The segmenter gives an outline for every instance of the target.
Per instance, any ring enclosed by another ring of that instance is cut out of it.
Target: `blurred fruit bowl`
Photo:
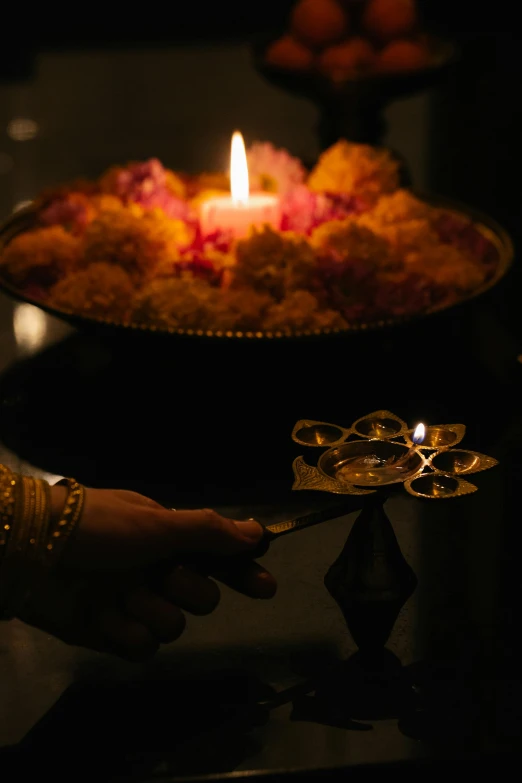
[[[383,101],[427,87],[456,57],[456,47],[451,43],[425,31],[414,0],[304,0],[298,0],[291,13],[287,27],[254,44],[253,49],[256,68],[271,82],[288,90],[319,99],[331,95],[361,93],[382,93]]]
[[[317,69],[302,71],[288,69],[267,62],[265,56],[268,45],[266,41],[253,43],[253,53],[256,70],[270,83],[291,92],[319,101],[326,98],[365,94],[378,97],[380,103],[427,88],[438,81],[443,71],[453,63],[457,54],[455,44],[433,36],[425,36],[430,53],[430,58],[423,67],[407,70],[374,72],[370,71],[347,71],[340,69],[333,71],[331,75],[326,75]]]

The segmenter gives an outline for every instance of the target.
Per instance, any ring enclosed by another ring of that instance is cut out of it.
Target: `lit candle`
[[[231,195],[212,198],[202,204],[200,214],[200,222],[203,235],[211,234],[218,230],[232,231],[235,237],[239,238],[247,236],[252,226],[259,227],[268,225],[276,229],[280,227],[281,217],[280,200],[275,194],[263,193],[250,195],[248,169],[244,141],[241,133],[235,132],[232,137],[230,178],[231,182]]]

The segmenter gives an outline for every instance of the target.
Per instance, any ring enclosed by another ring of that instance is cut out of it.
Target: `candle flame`
[[[418,445],[422,444],[425,438],[426,430],[424,423],[419,423],[415,429],[412,438],[412,442]]]
[[[242,134],[237,131],[232,135],[231,150],[231,167],[230,171],[231,185],[231,194],[233,202],[237,204],[246,204],[249,197],[249,178],[246,153],[244,141]]]

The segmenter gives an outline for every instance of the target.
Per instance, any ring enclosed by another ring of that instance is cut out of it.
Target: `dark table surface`
[[[303,700],[307,682],[357,650],[339,609],[323,585],[324,574],[341,551],[356,513],[279,540],[263,560],[280,582],[274,601],[254,603],[223,588],[221,607],[209,618],[190,618],[184,638],[161,651],[154,662],[140,667],[69,646],[15,621],[0,627],[0,742],[8,765],[31,757],[56,769],[92,770],[115,779],[255,771],[268,772],[402,763],[511,762],[521,737],[519,509],[522,450],[520,276],[516,267],[506,282],[484,301],[410,328],[323,344],[239,345],[135,341],[78,333],[29,306],[0,298],[0,461],[50,479],[69,474],[91,486],[129,486],[174,506],[214,506],[236,516],[256,515],[265,523],[323,504],[326,496],[292,492],[291,460],[300,453],[290,440],[291,425],[301,416],[346,424],[372,409],[388,408],[410,421],[466,423],[466,445],[497,457],[500,467],[476,477],[478,493],[455,501],[426,503],[399,492],[388,501],[387,510],[403,553],[418,577],[418,587],[399,615],[387,646],[420,701],[414,710],[393,699],[385,704],[332,694],[331,709],[314,708],[313,691]],[[221,164],[231,128],[288,147],[310,161],[318,154],[315,107],[266,84],[254,71],[244,45],[217,45],[203,50],[192,47],[40,52],[35,72],[24,81],[0,84],[0,125],[5,129],[14,117],[36,121],[36,136],[23,142],[0,134],[0,207],[5,216],[45,185],[81,174],[94,176],[111,163],[155,155],[174,168],[211,169]],[[478,39],[471,40],[451,77],[434,89],[397,102],[388,111],[385,143],[406,157],[416,186],[465,200],[495,216],[519,239],[521,155],[517,105],[520,72],[513,69],[515,42],[492,35],[488,55]]]

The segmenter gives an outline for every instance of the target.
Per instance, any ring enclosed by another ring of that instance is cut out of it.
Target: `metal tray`
[[[514,252],[513,244],[507,232],[490,217],[472,208],[442,197],[417,193],[415,194],[431,205],[471,220],[476,228],[495,246],[498,254],[497,266],[494,274],[481,286],[452,303],[442,303],[412,315],[352,324],[343,329],[264,331],[218,331],[198,329],[165,328],[114,321],[108,318],[90,317],[54,307],[28,296],[2,277],[0,267],[0,289],[17,300],[29,303],[79,329],[109,332],[132,335],[141,334],[170,336],[174,338],[225,340],[301,340],[333,337],[346,334],[388,329],[416,321],[437,313],[454,308],[463,303],[476,298],[493,288],[506,274],[512,264]],[[0,252],[17,235],[35,226],[37,213],[32,206],[17,212],[0,226]]]

